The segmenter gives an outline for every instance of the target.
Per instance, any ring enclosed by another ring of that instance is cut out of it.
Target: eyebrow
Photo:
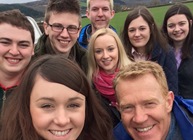
[[[43,100],[46,100],[54,102],[56,100],[52,97],[42,97],[38,99],[37,98],[36,102]],[[80,97],[73,97],[69,99],[68,100],[68,101],[81,100],[83,101],[84,99]]]
[[[150,102],[159,102],[157,99],[153,98],[152,99],[148,99],[141,101],[140,100],[140,104],[142,104]],[[132,105],[133,107],[133,104],[131,103],[126,103],[124,104],[120,104],[120,107],[123,107],[128,105]]]
[[[20,43],[29,43],[30,45],[30,41],[25,40],[21,40],[17,42]],[[12,41],[14,40],[7,38],[4,37],[0,38],[0,40]]]

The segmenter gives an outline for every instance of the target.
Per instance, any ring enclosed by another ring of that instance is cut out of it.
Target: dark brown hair
[[[26,30],[30,32],[33,43],[34,43],[35,39],[35,37],[34,30],[32,25],[25,15],[23,14],[18,10],[8,10],[10,11],[6,11],[0,12],[0,24],[6,23],[19,28]]]
[[[41,140],[42,138],[38,135],[33,126],[30,111],[30,98],[33,87],[35,83],[35,79],[38,74],[44,79],[50,82],[58,83],[66,86],[84,95],[86,99],[86,107],[85,124],[83,130],[79,136],[78,140],[84,140],[88,139],[95,140],[111,140],[112,132],[111,134],[112,127],[112,123],[110,120],[110,118],[100,104],[97,98],[94,94],[85,75],[78,65],[75,64],[70,60],[61,55],[44,55],[32,63],[25,73],[22,80],[20,84],[13,94],[7,101],[4,109],[2,113],[2,117],[1,122],[2,122],[2,126],[0,134],[0,139],[5,140]]]
[[[124,23],[124,25],[123,29],[121,33],[121,38],[123,42],[126,52],[130,58],[131,57],[132,57],[131,51],[133,46],[130,41],[129,39],[128,32],[128,27],[133,20],[141,16],[147,23],[150,29],[150,34],[151,32],[150,38],[147,44],[146,45],[146,54],[148,54],[149,56],[153,49],[157,44],[166,51],[168,46],[167,43],[166,39],[162,36],[161,32],[157,26],[155,22],[153,17],[149,11],[145,6],[139,6],[135,8],[128,14]]]
[[[51,13],[69,13],[78,15],[80,18],[80,22],[81,20],[81,16],[80,5],[78,0],[49,0],[49,2],[46,9],[45,16],[45,22],[49,23],[49,21]]]
[[[167,26],[167,22],[169,18],[173,16],[178,14],[182,14],[185,15],[189,23],[189,32],[184,42],[182,49],[182,59],[183,59],[187,58],[191,56],[191,46],[193,42],[192,39],[193,41],[193,30],[192,23],[189,21],[193,21],[193,19],[192,14],[190,10],[187,6],[180,3],[177,3],[175,4],[168,9],[165,15],[163,22],[162,30],[168,40],[169,44],[174,47],[173,45],[174,45],[173,43],[173,39],[168,36]]]

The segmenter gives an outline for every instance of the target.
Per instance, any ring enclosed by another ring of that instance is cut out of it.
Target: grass
[[[163,6],[159,7],[149,8],[149,9],[153,16],[158,26],[160,27],[162,24],[164,16],[167,10],[171,5],[167,5],[169,6]],[[125,11],[127,12],[122,12],[116,13],[114,17],[111,21],[110,24],[116,29],[118,33],[121,31],[124,24],[124,22],[129,11]],[[90,23],[89,20],[90,19],[84,18],[82,20],[82,27],[89,23]],[[185,5],[187,5],[190,9],[192,12],[193,14],[193,2],[189,2],[191,3],[185,3]]]

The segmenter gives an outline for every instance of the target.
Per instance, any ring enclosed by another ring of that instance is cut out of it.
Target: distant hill
[[[23,13],[28,16],[30,16],[37,20],[43,20],[45,9],[47,5],[48,1],[49,0],[38,0],[34,2],[32,2],[21,4],[1,4],[1,1],[0,4],[0,11],[2,11],[14,9],[18,9]],[[117,5],[118,7],[122,6],[131,7],[135,5],[144,4],[148,5],[150,3],[153,1],[158,1],[164,3],[166,3],[171,0],[114,0],[115,7],[115,9]],[[81,9],[83,15],[84,14],[86,10],[86,0],[80,0],[81,5]],[[118,9],[114,10],[117,11],[117,10]]]
[[[40,11],[38,11],[30,7],[27,7],[21,4],[0,4],[0,12],[3,11],[15,9],[18,9],[27,16],[30,16],[36,19],[37,18],[45,16],[44,15],[44,13]]]

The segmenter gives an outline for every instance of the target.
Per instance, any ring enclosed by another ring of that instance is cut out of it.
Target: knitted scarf
[[[116,77],[117,70],[115,73],[111,74],[104,73],[106,72],[102,70],[99,70],[98,74],[93,78],[93,82],[97,90],[104,96],[108,98],[109,98],[109,100],[114,102],[116,101],[115,96],[115,92],[113,88],[113,82],[115,75]]]

